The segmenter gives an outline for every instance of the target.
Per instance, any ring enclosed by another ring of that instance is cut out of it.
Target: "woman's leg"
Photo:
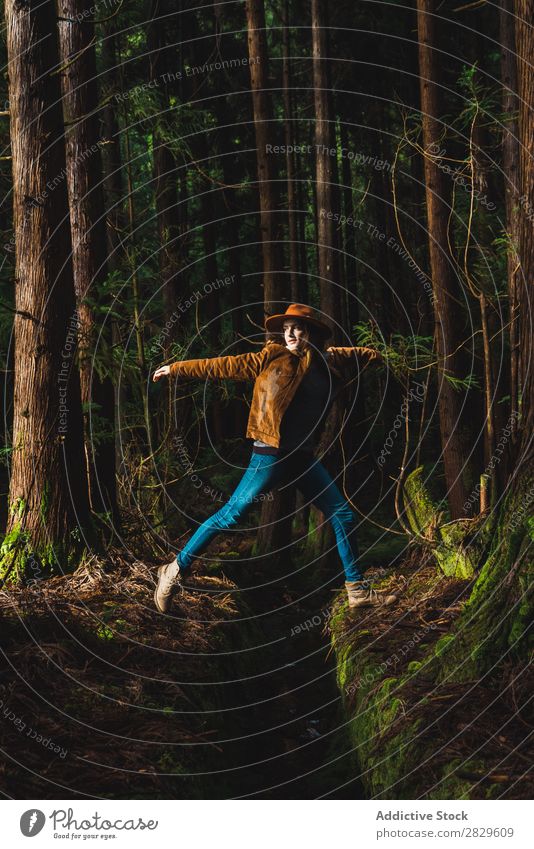
[[[338,551],[344,568],[346,581],[362,581],[363,577],[359,564],[359,557],[356,536],[357,519],[355,514],[326,469],[319,461],[312,458],[309,466],[299,464],[300,477],[295,481],[297,487],[303,492],[304,496],[323,512],[332,524],[335,533]]]
[[[247,514],[260,495],[275,487],[280,482],[283,471],[282,463],[276,456],[253,453],[248,467],[234,492],[226,504],[203,523],[199,527],[176,557],[183,573],[188,572],[194,559],[199,557],[218,533],[235,528]]]

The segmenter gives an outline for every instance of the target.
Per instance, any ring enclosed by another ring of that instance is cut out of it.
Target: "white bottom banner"
[[[371,846],[421,848],[495,846],[513,849],[531,849],[534,840],[528,801],[382,801],[349,800],[337,801],[179,800],[3,801],[3,845],[8,846],[28,846],[28,839],[36,838],[35,847],[69,843],[121,846],[186,846],[201,849],[217,847],[272,849],[291,847],[322,847],[339,844],[345,848],[364,849]]]

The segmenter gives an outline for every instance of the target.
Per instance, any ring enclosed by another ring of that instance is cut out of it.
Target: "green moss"
[[[528,470],[516,481],[503,506],[498,523],[493,528],[482,520],[448,523],[440,528],[435,520],[437,509],[431,510],[429,495],[418,500],[417,517],[412,510],[412,519],[427,536],[424,544],[430,544],[443,555],[445,543],[455,555],[464,548],[464,564],[470,561],[472,571],[482,561],[482,567],[468,598],[448,633],[419,645],[421,657],[409,663],[404,673],[394,678],[384,661],[396,651],[394,627],[388,633],[388,643],[380,654],[376,640],[369,640],[363,632],[345,634],[345,606],[337,603],[330,623],[333,645],[337,660],[337,678],[360,773],[367,794],[375,798],[412,799],[425,794],[425,787],[432,787],[426,798],[439,799],[497,798],[502,789],[498,783],[486,781],[488,765],[478,760],[433,758],[444,744],[436,727],[436,735],[416,735],[426,729],[427,719],[409,719],[411,706],[418,705],[418,716],[430,700],[424,696],[446,680],[448,684],[477,680],[491,668],[496,676],[500,658],[514,659],[523,665],[532,649],[532,638],[527,639],[528,626],[532,619],[532,584],[534,565],[531,550],[531,497],[534,490],[534,471]],[[410,593],[431,595],[434,587],[442,582],[427,577],[410,585]],[[457,560],[449,571],[456,576],[467,577]],[[418,676],[424,676],[422,689],[417,683]],[[404,638],[401,631],[396,648]]]
[[[444,635],[444,636],[438,640],[434,647],[434,655],[438,657],[444,655],[454,641],[455,637],[453,634]]]
[[[459,520],[439,526],[438,533],[442,541],[435,549],[436,558],[443,573],[448,577],[469,578],[473,576],[477,567],[479,559],[479,547],[474,544],[471,520],[464,521]]]
[[[16,522],[13,526],[9,533],[6,534],[0,546],[0,576],[4,581],[9,577],[10,582],[15,583],[19,581],[26,571],[29,555],[24,555],[29,541],[29,536],[27,532],[22,530],[20,523]]]
[[[431,549],[442,572],[448,577],[463,579],[470,579],[475,573],[488,542],[491,531],[490,523],[483,517],[472,519],[458,519],[453,521],[443,522],[443,514],[432,500],[423,479],[424,468],[421,466],[409,475],[405,483],[404,492],[404,503],[411,530]]]
[[[528,528],[531,494],[534,490],[534,471],[528,467],[516,480],[503,505],[488,555],[457,624],[457,643],[443,667],[443,673],[458,681],[470,680],[484,674],[512,647],[511,658],[527,659],[531,645],[527,628],[532,616],[532,596],[526,591],[532,582],[534,568]]]
[[[29,532],[21,530],[20,524],[16,524],[4,538],[0,547],[0,578],[8,584],[13,585],[44,579],[56,574],[62,574],[74,570],[79,564],[84,551],[81,541],[61,542],[54,545],[50,543],[37,545],[33,544]]]
[[[13,502],[10,508],[10,513],[20,519],[25,511],[26,506],[26,502],[21,496]]]
[[[396,677],[389,675],[380,680],[384,673],[380,657],[375,651],[358,646],[357,636],[352,637],[349,644],[343,641],[341,624],[342,617],[337,615],[331,625],[332,637],[337,659],[337,676],[348,721],[348,729],[357,758],[359,770],[367,794],[373,798],[408,799],[417,797],[420,777],[420,764],[428,757],[427,744],[419,734],[425,727],[425,720],[421,718],[404,723],[395,724],[406,714],[407,703],[403,695],[404,688],[424,666],[423,662],[412,662],[403,675]],[[438,791],[435,798],[460,798]]]
[[[424,472],[424,467],[420,466],[411,473],[407,478],[404,485],[404,500],[407,518],[414,533],[426,538],[433,526],[437,525],[439,516],[437,508],[432,500],[423,480]]]

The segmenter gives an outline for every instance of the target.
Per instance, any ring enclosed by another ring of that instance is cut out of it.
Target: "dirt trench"
[[[242,622],[231,621],[225,625],[228,639],[239,647],[234,666],[238,683],[222,684],[227,712],[216,717],[217,733],[221,748],[219,755],[221,773],[210,776],[210,781],[220,794],[238,798],[288,799],[333,798],[361,798],[361,788],[355,776],[357,772],[336,681],[335,657],[331,650],[328,622],[336,582],[316,593],[304,588],[298,579],[281,580],[268,587],[257,587],[259,573],[240,565],[223,564],[224,573],[239,583],[239,594],[251,617]]]
[[[0,791],[6,798],[260,798],[264,799],[357,798],[362,797],[336,682],[335,660],[326,626],[339,578],[318,592],[309,589],[298,572],[262,588],[265,567],[223,560],[207,575],[199,576],[176,598],[171,617],[163,617],[155,611],[152,600],[157,563],[126,563],[119,552],[103,562],[91,561],[72,575],[53,578],[28,587],[0,592],[0,617],[3,637],[0,658]]]

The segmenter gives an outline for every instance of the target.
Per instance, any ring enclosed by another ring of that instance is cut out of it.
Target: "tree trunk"
[[[212,356],[218,356],[220,351],[221,317],[221,309],[219,293],[215,285],[218,275],[217,243],[216,236],[217,219],[222,218],[219,212],[221,199],[220,190],[214,194],[210,193],[206,180],[202,178],[199,186],[203,243],[204,251],[205,285],[214,287],[205,298],[203,304],[203,308],[207,324],[207,335]],[[223,437],[223,408],[216,387],[212,397],[211,409],[205,421],[210,433],[210,439],[219,445]],[[209,155],[206,139],[202,133],[197,139],[198,153],[203,169],[207,167]]]
[[[515,466],[505,494],[500,505],[500,513],[487,559],[480,572],[478,579],[455,627],[455,636],[450,645],[451,650],[440,659],[441,677],[449,676],[454,680],[471,680],[490,671],[495,678],[496,666],[506,657],[506,677],[514,673],[514,663],[525,664],[531,651],[532,600],[527,590],[532,581],[532,532],[530,527],[534,497],[533,441],[534,437],[534,347],[532,331],[533,316],[531,283],[534,272],[534,247],[532,237],[532,216],[534,208],[534,117],[531,109],[534,98],[534,74],[531,62],[534,49],[534,0],[515,0],[514,6],[519,106],[518,139],[520,158],[518,194],[520,205],[517,221],[520,268],[517,274],[518,338],[521,354],[521,419]]]
[[[260,208],[260,224],[262,241],[264,310],[267,315],[284,310],[285,306],[282,302],[285,291],[279,221],[278,198],[279,194],[275,181],[274,154],[268,152],[275,140],[272,104],[268,88],[269,59],[267,47],[264,5],[263,0],[247,0],[246,4],[249,58],[256,144]],[[269,555],[271,569],[279,562],[283,552],[291,537],[292,506],[295,495],[286,488],[271,501],[264,501],[261,513],[261,521],[257,536],[256,553]]]
[[[510,418],[512,432],[515,440],[519,399],[518,389],[519,367],[517,278],[518,218],[519,151],[517,114],[519,107],[517,100],[518,80],[513,11],[514,7],[514,0],[500,0],[500,37],[502,53],[501,58],[502,110],[506,118],[506,126],[503,132],[502,151],[502,166],[504,178],[504,192],[506,215],[506,229],[509,237],[508,260],[509,325],[510,355]]]
[[[275,139],[272,104],[268,88],[269,60],[267,46],[264,4],[262,0],[246,0],[249,63],[251,82],[257,161],[260,209],[260,222],[263,263],[263,286],[265,310],[269,315],[280,311],[285,290],[282,271],[283,259],[281,246],[277,187],[275,181],[274,154],[269,152],[269,147]]]
[[[103,184],[105,201],[107,226],[108,267],[115,272],[126,258],[122,236],[125,226],[125,218],[123,202],[124,190],[122,175],[122,162],[117,103],[121,90],[121,82],[117,68],[119,49],[116,17],[112,18],[104,23],[104,37],[102,43],[102,62],[103,66],[102,83],[102,97],[105,103],[101,112],[105,145],[102,149],[104,176]]]
[[[117,103],[117,97],[120,93],[121,83],[117,69],[118,56],[120,51],[116,17],[112,16],[104,25],[104,37],[102,43],[102,96],[105,103],[102,113],[103,134],[105,143],[102,152],[104,176],[103,185],[106,214],[106,230],[109,272],[117,274],[127,259],[123,239],[125,231],[124,192],[122,173],[122,162]],[[124,380],[120,374],[114,381],[115,429],[115,466],[117,474],[121,474],[124,460],[121,430],[122,414],[126,406],[126,389]],[[112,343],[114,350],[120,349],[124,343],[122,336],[121,323],[116,317],[112,317],[111,322]],[[111,305],[114,312],[118,311],[118,303],[113,301]]]
[[[531,62],[534,52],[534,31],[532,25],[534,18],[534,0],[516,0],[515,6],[516,24],[516,45],[518,64],[520,174],[520,210],[518,214],[518,250],[520,266],[517,281],[517,300],[519,308],[518,339],[520,354],[520,368],[521,426],[520,463],[532,458],[532,452],[534,436],[534,318],[532,282],[534,278],[534,244],[533,231],[534,209],[534,117],[532,105],[534,101],[534,70]]]
[[[181,266],[178,217],[177,172],[175,157],[161,130],[160,123],[165,122],[169,105],[169,94],[166,76],[169,71],[169,49],[167,45],[166,29],[170,15],[175,5],[167,0],[151,0],[150,22],[148,30],[148,42],[150,66],[150,79],[156,83],[156,90],[163,92],[161,114],[155,115],[153,135],[153,169],[155,184],[155,200],[159,246],[158,259],[160,274],[160,285],[163,291],[164,315],[169,332],[165,339],[166,357],[171,344],[175,340],[178,327],[175,313],[178,300],[177,276]]]
[[[152,453],[153,439],[153,424],[148,401],[148,376],[144,334],[144,322],[141,318],[142,302],[141,281],[138,273],[137,254],[136,221],[134,203],[134,184],[132,170],[132,158],[129,129],[124,130],[125,148],[126,181],[128,204],[128,256],[132,286],[133,318],[137,365],[139,370],[139,381],[138,388],[142,402],[143,412],[144,428],[146,435],[146,449]]]
[[[306,240],[306,222],[307,212],[303,212],[299,216],[297,223],[300,249],[299,254],[299,273],[301,286],[299,302],[308,303],[308,252]],[[297,181],[297,202],[299,210],[306,210],[308,205],[308,194],[307,183],[304,182],[304,175],[301,164],[300,169],[300,175]],[[298,144],[298,133],[295,134],[296,141]]]
[[[289,0],[284,0],[283,15],[283,101],[286,157],[288,234],[289,244],[289,273],[291,292],[291,301],[298,303],[302,302],[302,286],[299,279],[298,256],[297,213],[295,183],[295,156],[294,152],[295,136],[293,124],[293,118],[291,82],[290,45],[289,12]]]
[[[317,263],[320,291],[321,311],[326,322],[332,329],[330,344],[349,345],[346,333],[346,314],[342,292],[341,268],[338,237],[333,215],[341,213],[337,171],[337,144],[330,78],[327,8],[326,0],[311,0],[315,133]],[[342,476],[338,471],[342,466],[341,448],[338,437],[350,443],[347,432],[341,434],[342,412],[340,404],[336,403],[329,413],[321,443],[329,453],[328,465],[338,485],[342,489]],[[335,551],[333,530],[322,513],[315,509],[311,512],[310,525],[312,529],[310,550],[324,553],[317,570],[320,575],[323,567],[329,569],[330,553]],[[313,532],[318,527],[319,533]]]
[[[217,243],[218,220],[222,219],[221,208],[221,189],[209,179],[211,165],[210,156],[211,152],[210,135],[199,131],[191,141],[192,153],[197,171],[195,175],[195,196],[200,206],[200,221],[202,232],[203,253],[204,285],[213,287],[202,300],[199,309],[208,342],[209,356],[218,356],[220,352],[221,320],[221,294],[214,284],[219,275]],[[187,34],[191,41],[189,58],[191,65],[201,65],[208,62],[212,45],[211,39],[201,37],[204,33],[193,10],[188,19],[189,28]],[[204,412],[204,420],[209,442],[220,443],[224,434],[222,404],[215,387],[210,405]],[[192,80],[186,92],[186,99],[193,103],[201,96],[202,77],[198,76]]]
[[[356,470],[353,464],[357,455],[363,452],[368,436],[368,429],[365,423],[365,378],[363,374],[347,393],[347,405],[348,413],[344,436],[345,455],[347,463],[347,491],[352,494],[357,488]],[[346,222],[343,230],[344,284],[346,299],[347,331],[350,337],[354,339],[354,328],[359,321],[360,311],[357,281],[358,269],[356,227]],[[345,221],[354,220],[357,216],[354,204],[352,183],[351,160],[346,156],[342,159],[343,209]],[[342,148],[349,150],[350,139],[345,121],[340,117],[340,143]]]
[[[228,112],[232,107],[233,97],[227,93],[226,79],[218,73],[216,95],[213,100],[213,108],[219,128],[217,135],[220,140],[220,166],[222,171],[224,187],[221,193],[221,202],[224,232],[223,240],[228,258],[228,269],[232,280],[227,292],[232,324],[232,346],[228,354],[239,354],[248,349],[242,338],[244,331],[244,317],[248,307],[243,299],[243,285],[241,261],[241,245],[239,224],[241,207],[239,187],[243,180],[243,162],[239,151],[235,151],[235,129],[227,120]],[[215,27],[218,54],[221,60],[231,61],[238,51],[246,49],[246,39],[241,34],[237,44],[233,32],[235,28],[231,12],[227,6],[214,3],[213,8],[216,22]],[[249,390],[245,385],[236,384],[232,402],[225,419],[225,436],[232,438],[241,436],[246,430]],[[233,34],[224,36],[225,30]]]
[[[7,532],[10,544],[2,565],[19,577],[25,567],[35,579],[43,574],[43,568],[63,565],[81,537],[81,528],[88,523],[88,495],[83,456],[83,429],[79,377],[75,356],[78,328],[71,258],[71,239],[67,197],[65,157],[59,78],[53,72],[58,66],[57,20],[53,2],[47,0],[31,7],[7,0],[6,11],[13,188],[13,204],[16,258],[15,303],[17,312],[14,323],[15,357],[13,445]]]
[[[442,449],[448,501],[452,518],[465,516],[464,506],[474,481],[469,455],[473,443],[467,425],[463,423],[462,408],[466,393],[453,387],[447,377],[466,378],[466,364],[461,350],[464,324],[461,306],[462,292],[452,265],[449,249],[448,221],[450,212],[450,189],[443,171],[432,157],[443,145],[441,116],[445,115],[445,108],[441,101],[438,70],[441,59],[436,51],[439,13],[439,0],[417,0],[420,73],[421,106],[425,160],[425,173],[430,262],[433,285],[439,382],[439,413]]]
[[[327,41],[327,29],[326,4],[325,0],[312,0],[312,26],[313,72],[315,115],[316,177],[318,268],[321,296],[321,306],[326,322],[333,328],[333,344],[342,342],[342,304],[340,288],[339,262],[336,247],[336,237],[335,222],[331,213],[340,212],[336,208],[335,166],[337,161],[336,148],[335,127],[332,114]]]
[[[97,512],[110,512],[116,518],[115,442],[114,435],[114,390],[110,376],[100,379],[92,358],[98,355],[95,346],[99,329],[95,322],[94,310],[88,299],[98,302],[103,307],[101,287],[107,276],[106,225],[102,184],[101,140],[99,134],[99,124],[95,117],[98,106],[94,41],[94,28],[91,21],[83,18],[84,5],[82,0],[58,0],[60,60],[62,64],[61,77],[65,126],[67,183],[70,213],[74,283],[80,323],[79,360],[82,403],[85,407],[84,418],[84,439],[91,508]],[[93,432],[95,428],[93,415],[95,411],[101,420],[98,446],[94,442]],[[105,325],[99,331],[107,336],[109,327]]]

